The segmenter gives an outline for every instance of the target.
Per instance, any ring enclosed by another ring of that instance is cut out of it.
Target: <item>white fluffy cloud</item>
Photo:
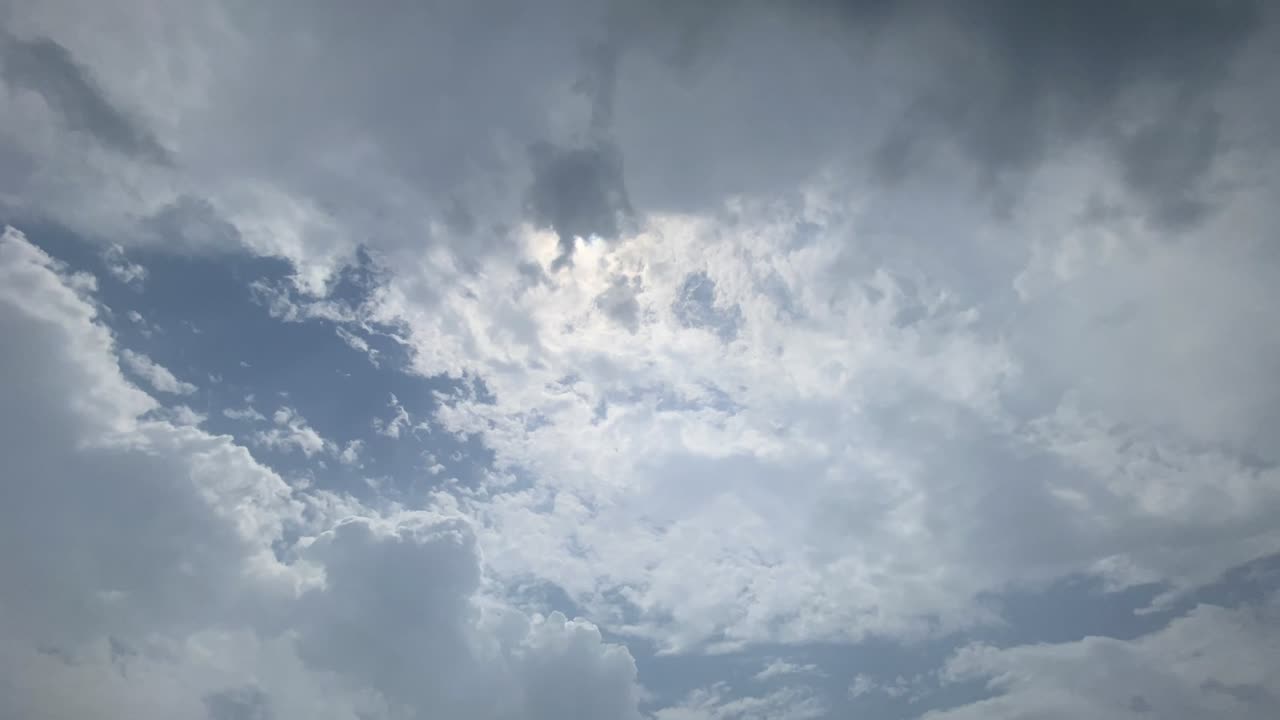
[[[1048,720],[1086,717],[1119,720],[1156,717],[1169,719],[1223,717],[1247,720],[1273,717],[1280,694],[1280,676],[1273,661],[1280,649],[1279,608],[1273,598],[1261,605],[1229,609],[1203,604],[1159,631],[1129,642],[1103,637],[1089,637],[1074,643],[1019,646],[1003,649],[979,645],[962,649],[948,663],[943,676],[949,681],[985,680],[994,697],[951,710],[925,714],[928,720],[994,719],[1036,717]]]
[[[6,576],[0,587],[0,715],[36,718],[73,718],[93,714],[147,718],[315,717],[636,718],[635,666],[626,649],[604,643],[594,626],[560,616],[530,617],[479,596],[481,576],[472,531],[464,522],[425,512],[342,517],[330,509],[344,505],[293,490],[229,438],[147,417],[158,403],[122,378],[113,339],[83,294],[92,284],[70,275],[16,230],[6,229],[0,241],[0,332],[25,342],[3,344],[2,448],[6,468],[0,524]]]
[[[821,675],[822,671],[815,664],[799,664],[780,659],[775,659],[767,664],[763,669],[753,677],[758,681],[763,681],[797,675]]]
[[[492,396],[459,395],[437,413],[445,428],[479,434],[505,465],[540,478],[535,487],[506,491],[499,475],[490,494],[466,505],[484,523],[486,556],[506,577],[551,579],[617,628],[654,638],[664,648],[735,647],[757,640],[809,641],[883,633],[908,637],[995,620],[976,597],[1012,586],[1032,588],[1075,572],[1099,573],[1114,587],[1157,581],[1178,589],[1210,582],[1226,569],[1275,550],[1280,540],[1267,521],[1280,497],[1274,469],[1241,457],[1248,403],[1227,405],[1211,427],[1201,416],[1169,414],[1158,424],[1126,396],[1063,383],[1061,372],[1116,385],[1141,372],[1123,364],[1090,371],[1095,355],[1041,356],[1044,311],[1082,313],[1089,332],[1104,332],[1124,298],[1088,292],[1060,307],[1017,298],[1015,279],[1026,292],[1050,292],[1052,281],[1030,281],[1037,256],[1009,269],[1003,290],[956,288],[920,273],[909,255],[885,254],[858,241],[865,221],[817,193],[799,210],[742,202],[732,220],[653,216],[639,236],[579,247],[574,266],[527,283],[507,259],[495,259],[455,293],[421,298],[409,273],[398,275],[381,292],[378,320],[405,322],[422,373],[472,373]],[[1129,253],[1176,254],[1222,263],[1226,233],[1213,224],[1172,252],[1147,232],[1128,235]],[[1189,355],[1207,398],[1235,387],[1239,378],[1213,354]],[[1154,309],[1137,322],[1154,343],[1175,343],[1188,333],[1217,332],[1207,316],[1186,329],[1166,325]],[[637,307],[635,326],[619,324],[597,302],[625,276]],[[1249,349],[1241,363],[1272,356],[1273,329],[1261,323],[1229,340]],[[1241,238],[1233,271],[1259,283],[1276,268]],[[524,257],[548,267],[559,250],[551,234],[527,232]],[[1060,201],[1064,193],[1088,194],[1069,175],[1043,191]],[[1146,267],[1109,266],[1073,272],[1146,276]]]
[[[121,361],[127,366],[130,371],[143,379],[156,391],[172,394],[185,395],[193,394],[198,388],[190,383],[178,380],[171,371],[155,362],[147,355],[123,348],[120,352]]]
[[[323,437],[294,409],[286,406],[278,409],[272,416],[274,426],[254,433],[253,442],[262,446],[283,451],[296,450],[308,457],[321,452],[337,454],[337,446],[333,441]],[[247,417],[242,410],[239,415],[227,415],[234,419]]]
[[[145,281],[148,273],[145,267],[139,264],[129,261],[125,255],[124,249],[118,244],[111,244],[103,255],[103,261],[109,273],[119,281],[128,285],[139,286]]]
[[[763,695],[753,696],[738,696],[724,683],[691,692],[680,704],[659,710],[655,714],[655,720],[810,720],[826,717],[829,710],[811,690],[802,686],[782,688]]]

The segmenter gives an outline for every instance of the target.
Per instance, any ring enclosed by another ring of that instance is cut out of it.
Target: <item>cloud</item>
[[[346,465],[355,465],[360,463],[360,454],[365,445],[363,441],[358,439],[349,441],[343,448],[339,456],[339,461]]]
[[[80,643],[117,633],[121,638],[151,629],[166,632],[216,620],[238,604],[241,573],[269,572],[276,562],[263,554],[260,543],[272,541],[300,510],[279,478],[256,464],[244,449],[192,427],[142,419],[159,404],[120,376],[110,332],[96,322],[95,310],[69,288],[51,259],[10,228],[0,241],[4,329],[27,338],[25,351],[2,353],[6,376],[23,380],[4,384],[5,408],[25,408],[21,416],[7,413],[4,419],[4,453],[17,481],[6,484],[6,507],[27,509],[5,520],[5,547],[19,548],[40,542],[41,553],[5,563],[16,575],[5,586],[4,606],[26,619],[21,626],[6,624],[6,633],[25,642],[12,649],[46,646],[71,650]],[[149,511],[153,502],[165,506],[163,514]]]
[[[217,251],[233,251],[239,248],[241,241],[239,230],[219,214],[217,209],[209,200],[184,193],[140,220],[140,228],[146,236],[155,238],[169,247],[180,247],[190,250]]]
[[[1017,176],[1047,161],[1061,143],[1095,140],[1110,146],[1130,186],[1153,203],[1157,219],[1184,224],[1195,217],[1178,207],[1191,200],[1182,196],[1196,186],[1217,152],[1212,128],[1188,151],[1179,129],[1184,117],[1203,118],[1229,63],[1258,29],[1262,8],[1256,2],[1232,2],[1208,6],[1193,2],[1174,2],[1156,16],[1141,2],[1080,3],[1046,12],[1032,10],[1013,1],[976,6],[959,6],[942,10],[955,34],[943,40],[959,43],[952,51],[986,68],[982,73],[960,75],[939,64],[945,54],[939,51],[920,95],[906,109],[904,121],[877,152],[882,174],[900,174],[913,154],[940,140],[956,143],[973,160],[988,183],[1010,174]],[[1132,133],[1125,127],[1136,120],[1142,129]]]
[[[1176,8],[1164,20],[1121,6],[1108,30],[1088,9],[1072,8],[1053,26],[1014,7],[795,12],[755,4],[726,17],[714,6],[687,24],[626,7],[609,13],[472,9],[369,17],[334,8],[298,19],[279,11],[198,14],[166,52],[197,59],[232,43],[245,52],[191,80],[205,100],[193,102],[162,77],[143,95],[124,80],[140,58],[125,41],[104,45],[69,32],[75,24],[51,11],[23,20],[87,58],[130,103],[168,104],[185,173],[161,193],[137,192],[147,205],[101,203],[152,218],[171,206],[201,219],[203,241],[291,259],[304,292],[320,296],[362,242],[386,274],[362,307],[258,284],[259,299],[279,317],[403,327],[416,373],[477,379],[484,397],[447,399],[436,420],[496,451],[499,473],[527,473],[531,484],[471,506],[485,551],[505,579],[551,580],[599,618],[670,649],[882,633],[912,636],[995,620],[973,598],[1016,581],[1035,584],[1071,572],[1105,572],[1192,586],[1269,546],[1248,507],[1271,507],[1267,473],[1251,470],[1236,450],[1269,458],[1275,401],[1264,388],[1275,339],[1256,309],[1266,307],[1273,259],[1245,238],[1268,228],[1265,185],[1246,183],[1270,151],[1252,142],[1249,63],[1257,55],[1248,7]],[[1178,476],[1212,500],[1217,543],[1180,561],[1150,548],[1195,524],[1174,504],[1079,504],[1131,464],[1084,462],[1049,430],[1069,389],[1097,429],[1133,422],[1150,428],[1150,445],[1214,470]],[[899,128],[906,148],[902,177],[892,182],[865,162]],[[409,78],[407,68],[435,68],[460,39],[491,61]],[[1102,64],[1078,46],[1112,31],[1142,39]],[[298,25],[294,71],[268,62],[283,17]],[[1159,230],[1168,209],[1204,207],[1205,192],[1222,213],[1196,211],[1173,243]],[[23,197],[58,215],[96,206],[85,193]],[[978,195],[1016,185],[1017,212],[994,216],[973,198]],[[392,435],[413,425],[394,407],[378,429]],[[125,34],[146,31],[139,14],[120,11]],[[292,99],[266,113],[255,97]],[[1187,97],[1188,113],[1165,112],[1174,97]],[[873,43],[863,23],[898,41]],[[952,67],[989,69],[955,80]],[[262,431],[283,443],[288,424]],[[432,90],[386,96],[392,86]],[[1180,42],[1196,61],[1182,65]]]
[[[10,86],[38,93],[69,129],[88,134],[104,145],[127,155],[163,164],[170,162],[169,154],[140,122],[120,110],[94,81],[86,67],[78,63],[67,48],[48,37],[21,38],[5,33],[0,36],[0,69],[5,80]]]
[[[753,677],[756,681],[762,681],[794,675],[822,675],[820,670],[815,664],[798,664],[779,659],[775,659],[769,663]]]
[[[316,453],[334,454],[338,452],[336,443],[321,436],[295,409],[288,407],[281,407],[271,416],[275,427],[255,432],[253,436],[253,442],[265,447],[282,451],[297,450],[309,458]]]
[[[1202,413],[1133,414],[1154,404],[1127,401],[1145,377],[1129,363],[1096,364],[1110,349],[1041,356],[1045,334],[1068,326],[1034,319],[1048,307],[1089,317],[1070,337],[1113,332],[1101,317],[1132,294],[1085,293],[1059,305],[994,293],[991,299],[950,284],[951,274],[919,274],[907,258],[853,242],[865,218],[827,207],[820,196],[800,212],[742,201],[732,219],[651,218],[646,232],[606,245],[579,248],[578,261],[547,284],[522,285],[511,265],[497,259],[483,266],[483,280],[423,311],[393,278],[381,310],[406,320],[418,371],[430,375],[463,369],[483,379],[489,396],[448,398],[435,417],[446,430],[482,436],[501,469],[536,473],[533,487],[493,485],[495,493],[463,504],[481,522],[486,554],[498,574],[520,583],[531,576],[552,581],[621,632],[652,639],[666,652],[739,648],[754,642],[856,641],[869,633],[916,639],[1000,622],[979,597],[1013,587],[1033,588],[1074,573],[1095,573],[1116,589],[1154,581],[1180,591],[1212,581],[1229,568],[1274,550],[1278,538],[1263,523],[1277,499],[1272,468],[1252,464],[1221,443],[1244,439],[1252,406],[1265,413],[1271,403],[1219,403],[1214,394],[1246,387],[1238,372],[1273,354],[1269,332],[1231,337],[1255,350],[1239,356],[1235,373],[1215,371],[1220,354],[1182,354],[1204,384],[1203,407],[1222,408],[1212,422]],[[1227,261],[1213,219],[1202,239],[1172,248],[1140,229],[1127,238],[1135,253],[1198,258],[1205,269]],[[1131,267],[1124,255],[1075,269],[1072,281],[1156,277],[1157,267]],[[640,308],[634,333],[600,303],[622,275],[641,278],[630,290]],[[1153,316],[1138,326],[1170,344],[1229,329],[1198,322],[1180,331]],[[1252,286],[1271,272],[1255,264],[1220,302],[1259,308]],[[526,257],[554,257],[555,237],[529,230]],[[1032,292],[1059,292],[1051,279],[1027,279]],[[1004,324],[1008,313],[1028,312],[1027,323]],[[1199,280],[1228,288],[1225,276],[1201,275]],[[1138,305],[1138,312],[1165,313],[1163,305]],[[1166,358],[1147,355],[1165,378]]]
[[[148,275],[146,268],[139,264],[131,262],[127,259],[123,248],[117,244],[111,244],[103,255],[103,259],[109,273],[116,279],[125,284],[140,287]]]
[[[199,425],[207,420],[207,415],[197,412],[186,405],[177,405],[167,409],[161,414],[166,415],[175,425]]]
[[[554,270],[572,262],[576,239],[590,240],[593,236],[611,240],[618,236],[620,219],[631,213],[631,209],[622,178],[621,156],[616,148],[605,144],[582,148],[560,148],[544,143],[538,143],[529,148],[534,179],[528,193],[528,205],[534,225],[554,229],[559,239],[559,252],[550,266]]]
[[[980,680],[987,683],[994,696],[965,706],[925,714],[929,720],[1026,717],[1030,713],[1046,718],[1199,718],[1203,717],[1262,718],[1274,715],[1280,693],[1272,662],[1277,639],[1276,605],[1274,597],[1260,605],[1231,609],[1204,604],[1157,632],[1129,641],[1092,636],[1073,643],[1019,646],[1000,649],[983,645],[965,647],[948,661],[944,675],[949,682]]]
[[[266,418],[263,414],[250,405],[247,405],[243,408],[226,408],[222,411],[224,416],[233,420],[248,421],[265,422]]]
[[[480,617],[468,599],[480,581],[472,538],[465,525],[445,523],[385,527],[353,520],[339,525],[308,548],[307,557],[323,558],[327,573],[326,591],[301,598],[302,658],[380,690],[385,696],[450,717],[495,717],[520,716],[550,718],[566,716],[623,718],[635,716],[631,685],[635,670],[627,651],[614,647],[598,652],[600,636],[593,626],[569,622],[561,615],[530,620],[515,616]],[[474,634],[473,623],[494,623],[495,640],[481,644]],[[519,707],[503,707],[514,700],[521,702]]]
[[[270,702],[267,696],[255,686],[248,686],[241,688],[233,688],[209,694],[204,699],[210,720],[267,720],[272,717]]]
[[[174,159],[167,167],[75,128],[56,93],[6,79],[0,145],[0,207],[7,217],[46,219],[96,242],[240,251],[289,261],[293,287],[259,282],[254,295],[277,319],[334,323],[358,350],[356,327],[394,327],[414,373],[461,387],[412,419],[396,399],[374,428],[392,437],[426,424],[478,443],[495,458],[452,502],[469,517],[493,592],[547,584],[613,633],[652,641],[658,652],[728,651],[758,643],[852,642],[870,636],[912,641],[1001,623],[986,597],[1087,573],[1113,591],[1148,583],[1174,598],[1280,546],[1274,525],[1280,396],[1273,378],[1280,342],[1271,314],[1279,257],[1266,241],[1274,227],[1275,12],[1257,3],[1079,3],[1047,10],[1016,3],[564,3],[529,8],[519,4],[395,5],[376,14],[339,5],[190,3],[16,4],[5,16],[16,38],[46,38],[64,50],[33,78],[77,76],[117,108],[135,108]],[[436,544],[381,526],[343,540],[371,554],[436,553]],[[365,251],[382,273],[354,307],[335,288]],[[296,449],[292,418],[262,430]],[[237,676],[200,697],[254,686]]]
[[[892,698],[896,698],[913,695],[913,685],[919,681],[919,677],[913,680],[909,680],[901,674],[889,681],[879,681],[869,675],[861,673],[855,676],[849,688],[849,697],[855,699],[875,693],[881,693]]]
[[[387,406],[393,411],[389,420],[378,417],[373,418],[372,426],[378,434],[391,438],[398,439],[404,431],[415,432],[419,430],[430,430],[428,423],[424,420],[414,423],[409,414],[394,393],[391,392]]]
[[[4,483],[0,522],[7,577],[1,587],[0,676],[5,686],[0,715],[74,717],[95,713],[142,718],[332,718],[432,716],[479,718],[638,718],[634,663],[625,648],[605,643],[593,625],[558,615],[530,617],[481,594],[479,556],[468,524],[426,511],[381,516],[352,502],[292,489],[228,437],[148,417],[157,402],[120,376],[111,335],[53,260],[9,228],[0,239],[0,328],[26,340],[0,347],[0,367],[12,382],[1,385],[0,449],[15,482]],[[341,508],[364,514],[343,517]]]
[[[142,336],[146,338],[151,338],[158,332],[164,333],[161,329],[150,323],[146,319],[142,314],[135,310],[131,310],[126,313],[126,317]]]
[[[810,720],[827,716],[828,710],[818,697],[808,689],[802,687],[784,688],[764,695],[732,697],[733,693],[730,687],[723,683],[691,692],[680,704],[658,710],[654,715],[656,720],[764,720],[769,717],[781,720]]]
[[[609,287],[596,298],[596,305],[603,313],[634,334],[639,327],[641,309],[637,300],[635,290],[633,285],[638,279],[630,281],[622,276],[616,276],[612,281]]]
[[[368,356],[369,361],[375,368],[380,366],[378,359],[380,352],[376,349],[371,347],[365,339],[340,326],[335,329],[338,336],[351,348]]]
[[[811,477],[822,472],[855,472],[841,461],[820,459],[828,424],[848,442],[859,426],[831,417],[816,421],[805,413],[832,411],[842,371],[853,388],[857,374],[936,377],[929,358],[915,354],[916,329],[896,330],[892,305],[874,305],[859,294],[842,296],[831,335],[811,324],[794,336],[770,296],[754,294],[747,266],[727,263],[715,266],[729,305],[742,298],[740,343],[730,349],[718,335],[688,324],[676,313],[690,267],[702,253],[729,258],[732,252],[709,235],[676,221],[615,247],[582,252],[583,263],[556,285],[531,288],[525,302],[545,344],[526,349],[518,339],[493,338],[493,372],[475,363],[485,355],[443,357],[437,367],[465,361],[478,368],[497,401],[461,401],[436,413],[447,428],[483,434],[503,462],[555,470],[536,489],[497,497],[473,511],[494,523],[487,556],[516,573],[542,567],[536,557],[556,558],[553,578],[585,604],[616,587],[646,617],[664,617],[662,623],[627,630],[651,632],[675,648],[721,632],[732,643],[777,636],[799,639],[859,630],[857,615],[809,614],[804,595],[838,593],[849,599],[848,570],[792,555],[792,548],[809,541],[825,548],[836,538],[792,535],[802,530],[780,508],[815,512],[839,490]],[[979,406],[988,383],[999,385],[1006,366],[1000,347],[984,345],[961,329],[946,335],[951,317],[943,313],[937,341],[955,351],[948,361],[958,385],[934,391]],[[601,311],[596,300],[619,270],[643,272],[638,303],[659,310],[630,333]],[[412,333],[437,355],[417,357],[422,364],[452,350],[450,337],[416,324]],[[474,316],[470,301],[460,298],[456,317],[444,312],[423,320],[447,322]],[[856,322],[862,355],[835,350]],[[826,347],[827,358],[851,358],[847,365],[822,367],[808,352],[816,346]],[[791,259],[821,265],[829,261],[816,253]],[[788,626],[782,618],[799,614],[804,625]],[[791,424],[791,442],[778,433],[781,423]],[[889,586],[869,583],[862,587],[873,595]],[[881,489],[868,474],[867,498]],[[548,514],[527,514],[528,507],[548,505]],[[760,254],[773,239],[760,230]],[[500,286],[504,281],[497,267],[486,269]],[[607,575],[593,562],[610,556]],[[793,472],[785,490],[774,477]],[[777,358],[774,342],[795,354]],[[519,357],[519,374],[506,364]],[[793,277],[815,277],[795,267]],[[519,548],[503,539],[523,537]],[[613,507],[606,516],[589,508]],[[587,549],[586,558],[567,548]],[[815,534],[825,524],[808,523]],[[762,325],[748,336],[750,322]]]
[[[179,380],[166,368],[156,363],[147,355],[135,352],[124,348],[120,353],[120,358],[132,373],[142,378],[154,389],[160,392],[182,395],[189,395],[195,393],[198,389],[195,385]]]
[[[738,327],[742,320],[740,308],[735,305],[728,308],[723,308],[716,305],[716,283],[704,273],[690,273],[684,280],[679,290],[678,296],[672,306],[672,312],[681,323],[689,327],[702,327],[714,333],[726,341],[732,341],[738,332]]]
[[[1100,155],[1121,165],[1122,191],[1154,221],[1181,228],[1217,206],[1222,182],[1236,175],[1223,160],[1257,137],[1245,103],[1265,107],[1273,98],[1240,90],[1253,79],[1240,71],[1265,38],[1271,17],[1255,2],[1175,3],[1157,16],[1138,3],[1082,3],[1043,14],[1011,3],[941,7],[927,3],[710,4],[696,9],[619,2],[602,5],[563,0],[537,14],[507,3],[429,11],[399,5],[372,18],[344,8],[311,9],[301,21],[283,7],[252,12],[220,4],[156,8],[128,4],[115,13],[114,41],[80,33],[106,11],[14,10],[13,24],[26,37],[43,37],[89,64],[111,95],[155,118],[183,168],[151,171],[73,156],[25,110],[4,146],[41,166],[26,175],[10,204],[122,242],[181,243],[184,248],[239,248],[289,258],[308,287],[319,290],[367,238],[395,264],[420,255],[423,242],[464,269],[477,257],[511,248],[505,231],[524,221],[555,229],[561,248],[549,262],[561,267],[572,258],[575,237],[612,237],[650,212],[709,212],[738,196],[783,197],[822,177],[886,187],[909,177],[928,187],[932,176],[980,178],[978,192],[1006,198],[1067,151]],[[296,28],[300,39],[287,67],[272,61],[281,25]],[[425,75],[410,68],[444,67],[456,42],[485,61]],[[150,29],[180,17],[185,32],[167,37]],[[210,62],[231,44],[243,50],[234,64]],[[165,71],[141,72],[157,55],[174,60]],[[372,73],[390,79],[374,88],[362,81]],[[408,86],[430,88],[422,94],[391,91]],[[957,75],[956,67],[982,67],[982,72]],[[147,48],[121,40],[145,35]],[[1126,39],[1093,47],[1101,37]]]

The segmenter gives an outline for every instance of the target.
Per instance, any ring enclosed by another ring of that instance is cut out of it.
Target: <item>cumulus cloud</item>
[[[149,385],[157,391],[171,394],[188,395],[195,393],[198,388],[193,384],[179,380],[166,368],[156,363],[147,355],[126,349],[121,349],[120,354],[121,360],[130,371],[144,380]]]
[[[658,710],[654,716],[656,720],[764,720],[768,718],[777,718],[781,720],[810,720],[827,716],[828,710],[817,696],[809,689],[801,687],[780,689],[764,695],[734,697],[730,687],[723,683],[691,692],[680,704]]]
[[[1268,228],[1267,186],[1256,174],[1269,154],[1249,109],[1274,102],[1253,73],[1272,31],[1265,13],[1246,3],[1179,3],[1158,15],[1129,4],[1105,11],[1087,4],[1041,15],[1015,5],[781,8],[760,3],[666,13],[624,4],[592,11],[571,3],[541,12],[491,5],[370,15],[333,7],[296,17],[284,6],[241,14],[206,9],[164,51],[193,59],[234,45],[238,63],[207,63],[188,85],[158,76],[144,94],[123,71],[145,61],[130,44],[86,37],[57,9],[18,14],[26,36],[49,36],[98,69],[111,95],[166,109],[165,138],[192,171],[129,217],[159,217],[168,206],[202,217],[203,238],[293,260],[303,294],[321,294],[363,238],[389,275],[359,308],[258,283],[256,295],[279,318],[381,323],[404,329],[417,373],[479,379],[485,394],[447,399],[435,418],[452,431],[479,436],[503,467],[533,474],[533,487],[502,487],[466,508],[481,524],[484,550],[503,577],[547,579],[622,631],[657,638],[666,649],[886,633],[909,636],[994,621],[975,597],[1017,583],[1035,585],[1072,572],[1103,572],[1117,587],[1143,580],[1189,587],[1276,545],[1259,520],[1273,503],[1269,473],[1239,459],[1238,450],[1274,460],[1270,364],[1278,346],[1264,317],[1276,259],[1250,238]],[[1081,457],[1092,445],[1064,438],[1127,423],[1148,427],[1149,445],[1180,459],[1179,492],[1218,509],[1210,518],[1191,518],[1181,500],[1153,500],[1164,465]],[[289,419],[263,431],[262,442],[318,452],[326,443]],[[22,205],[77,217],[57,184],[23,194]],[[459,44],[492,60],[423,76]],[[283,17],[298,31],[290,64],[272,63]],[[414,425],[397,402],[375,429],[393,437]],[[115,10],[123,34],[146,32],[143,15]],[[1060,421],[1075,402],[1089,427],[1071,430]],[[1118,475],[1131,479],[1121,501],[1102,503]],[[1088,53],[1089,37],[1132,37]],[[384,97],[380,88],[412,86],[432,91]],[[291,104],[265,113],[260,99],[288,96]]]
[[[241,408],[224,408],[223,415],[228,418],[234,420],[244,421],[265,422],[267,419],[264,415],[251,405],[247,404]]]
[[[518,3],[396,4],[376,13],[341,5],[200,3],[14,4],[8,8],[0,156],[0,207],[8,218],[54,218],[60,226],[107,243],[241,251],[288,260],[292,282],[253,284],[253,295],[277,320],[334,322],[343,341],[365,352],[357,327],[394,326],[415,374],[459,382],[425,418],[411,417],[395,396],[373,429],[393,438],[427,425],[474,439],[495,457],[478,484],[452,501],[473,527],[494,589],[548,583],[614,633],[651,640],[659,652],[738,649],[754,643],[936,638],[1002,622],[985,597],[1085,573],[1114,591],[1152,582],[1167,602],[1254,557],[1275,553],[1280,392],[1273,378],[1280,342],[1271,314],[1280,259],[1268,241],[1275,225],[1275,10],[1257,2],[1077,3],[1048,9],[1023,3],[600,3],[564,0],[535,8]],[[318,544],[317,565],[340,559],[332,543],[403,559],[447,536],[371,525]],[[261,430],[266,444],[334,455],[340,450],[290,412]],[[341,270],[366,251],[382,273],[359,306],[338,298]],[[260,712],[249,677],[204,693],[218,712]],[[685,704],[703,716],[735,701],[719,685]],[[413,695],[409,681],[389,675],[376,695]],[[173,159],[156,163],[145,137]]]
[[[147,277],[146,267],[128,260],[122,247],[118,244],[111,244],[103,255],[103,259],[109,273],[120,282],[137,287],[140,287]]]
[[[1180,718],[1227,717],[1246,719],[1272,717],[1280,699],[1280,681],[1274,668],[1274,656],[1279,640],[1275,597],[1260,604],[1231,609],[1204,604],[1160,631],[1129,641],[1094,636],[1072,643],[1001,648],[979,645],[964,648],[948,661],[944,675],[949,682],[985,680],[993,697],[957,708],[925,714],[929,720],[959,720],[963,718],[1010,718],[1034,716],[1046,718]]]
[[[482,375],[497,402],[461,399],[436,413],[446,427],[483,436],[504,463],[547,470],[541,485],[489,498],[472,509],[490,525],[487,554],[503,572],[548,576],[604,617],[632,617],[618,626],[680,649],[718,635],[721,648],[760,639],[816,640],[878,631],[907,635],[995,621],[975,598],[1012,582],[1033,586],[1072,572],[1100,572],[1118,587],[1154,581],[1192,587],[1277,546],[1263,520],[1276,498],[1271,472],[1151,426],[1145,440],[1160,450],[1117,437],[1109,426],[1136,419],[1118,395],[1089,394],[1090,415],[1072,416],[1070,396],[1051,397],[1047,415],[1017,411],[1023,393],[1053,391],[1053,385],[1028,386],[1023,378],[1041,359],[993,336],[981,313],[901,267],[871,263],[851,288],[847,269],[872,258],[845,245],[857,222],[816,206],[798,217],[742,206],[735,235],[722,234],[718,223],[673,219],[618,246],[581,249],[576,269],[559,282],[516,291],[538,331],[536,344],[475,325],[470,348],[440,326],[473,318],[509,285],[496,264],[485,269],[494,282],[411,324],[423,373],[461,365]],[[632,332],[602,310],[599,301],[621,271],[641,273],[636,302],[657,310]],[[717,306],[739,308],[734,337],[704,331]],[[685,270],[709,255],[717,259],[698,286],[714,283],[714,295],[698,297]],[[529,254],[554,257],[554,238],[529,234]],[[785,249],[805,222],[824,238]],[[1158,451],[1160,463],[1139,459]]]
[[[885,680],[879,680],[865,673],[860,673],[854,677],[848,691],[851,698],[855,699],[877,693],[881,693],[892,698],[906,697],[912,694],[914,681],[901,675]],[[918,682],[921,678],[916,678],[914,682]]]
[[[339,461],[346,465],[357,465],[360,461],[360,454],[364,447],[364,442],[361,440],[352,440],[345,445],[339,455]]]
[[[198,412],[186,405],[177,405],[167,409],[163,414],[168,416],[174,424],[181,425],[199,425],[207,420],[207,415]]]
[[[10,228],[0,242],[5,330],[27,337],[26,350],[3,352],[6,376],[24,380],[4,384],[5,408],[24,408],[21,415],[6,413],[4,443],[13,482],[5,483],[6,506],[18,514],[5,519],[6,548],[41,547],[39,555],[22,552],[8,564],[18,575],[5,585],[5,619],[24,618],[22,625],[6,624],[6,631],[28,651],[44,646],[72,651],[82,642],[183,628],[191,623],[213,622],[241,602],[239,576],[263,573],[269,590],[275,561],[261,547],[280,535],[284,523],[296,518],[301,508],[278,477],[256,464],[245,450],[195,428],[142,419],[159,404],[121,377],[110,332],[97,322],[94,308],[70,290],[51,259]],[[157,503],[166,511],[151,512]]]
[[[5,482],[1,529],[8,577],[1,590],[0,714],[25,717],[78,717],[93,713],[144,718],[277,717],[638,718],[634,663],[625,648],[603,642],[595,626],[558,615],[529,617],[481,594],[481,572],[473,533],[465,522],[424,511],[382,516],[353,505],[295,491],[229,438],[148,416],[158,403],[119,375],[112,336],[52,259],[10,228],[0,239],[0,326],[26,342],[0,347],[0,365],[11,382],[3,383],[3,452],[12,482]],[[343,507],[362,510],[356,517],[331,514]]]
[[[320,453],[334,454],[338,452],[337,446],[333,441],[321,436],[295,409],[286,406],[278,409],[272,416],[274,426],[254,433],[252,442],[268,448],[285,451],[296,450],[308,457]],[[246,417],[245,411],[240,411],[236,416],[228,415],[228,417]]]

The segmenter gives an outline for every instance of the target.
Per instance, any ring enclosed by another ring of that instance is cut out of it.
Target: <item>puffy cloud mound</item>
[[[948,681],[985,680],[994,697],[955,709],[925,715],[926,720],[1006,719],[1033,717],[1053,720],[1085,717],[1118,720],[1158,717],[1176,720],[1216,717],[1250,720],[1273,717],[1280,700],[1280,676],[1274,660],[1280,648],[1280,605],[1274,596],[1262,604],[1230,609],[1205,604],[1159,631],[1130,642],[1093,636],[1067,644],[1019,646],[1003,649],[979,645],[963,649],[950,659],[943,673]]]
[[[0,716],[55,719],[94,716],[153,718],[635,718],[638,695],[634,662],[625,648],[604,643],[594,625],[559,615],[529,617],[483,597],[476,539],[466,523],[431,513],[334,515],[325,499],[296,491],[229,438],[154,418],[158,402],[123,378],[112,334],[98,321],[89,278],[73,275],[11,227],[0,237],[0,333],[20,341],[0,344],[1,451],[6,475],[0,490],[0,546],[6,575],[0,593]]]

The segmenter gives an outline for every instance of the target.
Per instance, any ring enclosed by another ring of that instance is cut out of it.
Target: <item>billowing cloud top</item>
[[[1280,402],[1280,253],[1276,249],[1280,31],[1274,7],[1258,2],[585,2],[94,2],[0,3],[0,456],[0,558],[0,716],[52,718],[525,718],[1274,717],[1279,710]]]

